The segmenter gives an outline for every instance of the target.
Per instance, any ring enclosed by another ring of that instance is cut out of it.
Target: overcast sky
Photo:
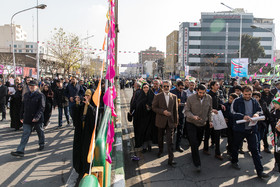
[[[276,38],[280,33],[279,24],[280,18],[279,10],[277,0],[222,0],[197,0],[193,1],[183,0],[119,0],[119,51],[132,51],[138,52],[146,49],[150,46],[153,46],[160,50],[165,52],[166,48],[166,36],[174,30],[178,30],[179,23],[187,21],[192,22],[198,22],[201,16],[201,12],[227,11],[228,9],[220,4],[222,2],[233,8],[244,8],[246,12],[253,13],[255,17],[273,18],[276,25]],[[105,33],[104,31],[106,20],[106,14],[108,6],[107,0],[39,0],[39,4],[45,3],[48,7],[44,10],[39,10],[39,41],[47,41],[51,36],[50,32],[55,28],[63,27],[66,32],[74,33],[84,39],[88,35],[95,35],[88,40],[90,45],[94,48],[101,49]],[[0,25],[9,24],[12,15],[18,11],[31,7],[36,6],[38,0],[0,0],[1,5],[0,8]],[[21,25],[27,33],[29,41],[36,41],[36,9],[19,14],[14,19],[14,23]],[[124,64],[130,62],[134,63],[138,61],[138,57],[137,53],[133,54],[128,53],[124,54],[120,53],[118,58],[119,62]],[[280,38],[277,41],[277,50],[280,45]]]

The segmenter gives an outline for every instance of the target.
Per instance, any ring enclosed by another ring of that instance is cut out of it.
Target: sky
[[[222,5],[221,2],[233,8],[242,8],[249,13],[253,13],[254,17],[273,18],[275,25],[275,31],[276,39],[280,32],[280,15],[278,11],[277,0],[197,0],[193,1],[185,0],[119,0],[119,30],[118,47],[119,51],[126,51],[139,52],[152,46],[162,51],[166,52],[166,36],[175,30],[178,30],[180,22],[198,22],[201,16],[201,12],[208,12],[227,11],[229,9]],[[93,35],[95,36],[88,39],[88,43],[94,48],[101,49],[105,34],[106,13],[108,8],[108,0],[38,0],[40,4],[46,4],[47,8],[43,10],[39,10],[39,41],[48,41],[51,37],[51,32],[56,28],[63,28],[66,32],[75,34],[82,38]],[[13,14],[21,10],[32,7],[37,5],[37,0],[0,0],[0,25],[10,24],[11,18]],[[36,41],[36,22],[36,9],[15,15],[13,22],[22,26],[27,33],[29,41]],[[118,53],[118,64],[136,63],[138,60],[138,53]],[[278,49],[280,45],[280,39],[278,39],[276,44]],[[123,71],[124,67],[119,70]]]

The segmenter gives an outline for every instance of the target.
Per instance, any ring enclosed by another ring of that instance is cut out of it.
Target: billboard
[[[240,58],[235,59],[231,59],[231,75],[232,79],[234,77],[247,77],[248,75],[248,58]]]

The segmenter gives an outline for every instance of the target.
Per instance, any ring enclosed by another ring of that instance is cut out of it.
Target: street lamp
[[[274,38],[274,43],[276,43],[276,40],[275,33],[271,30],[260,26],[254,25],[249,26],[253,29],[257,29],[258,28],[268,31],[272,33]],[[273,77],[275,80],[275,69],[274,54],[274,50],[272,47],[273,51],[273,57],[272,55],[273,61],[274,70],[273,73]]]
[[[236,12],[236,9],[233,8],[221,2],[221,4],[234,12],[238,13],[240,16],[240,33],[239,48],[239,64],[241,60],[241,50],[242,36],[242,13],[240,12]],[[238,83],[240,81],[238,78]]]
[[[42,4],[29,8],[19,11],[14,14],[13,15],[11,18],[11,29],[12,45],[12,50],[13,58],[14,74],[14,79],[16,76],[16,66],[15,57],[14,42],[13,24],[12,23],[13,19],[17,14],[33,9],[43,9],[47,7],[47,5],[43,4]]]

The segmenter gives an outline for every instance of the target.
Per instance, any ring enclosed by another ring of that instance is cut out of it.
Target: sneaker
[[[24,157],[24,153],[22,152],[17,151],[15,152],[11,152],[11,155],[14,156]]]
[[[42,151],[44,148],[44,146],[41,146],[37,149],[40,151]]]
[[[241,169],[238,163],[232,163],[232,167],[237,170],[240,170]]]
[[[199,165],[200,166],[196,166],[196,170],[197,172],[201,172],[201,166]]]
[[[262,179],[268,178],[271,177],[267,174],[262,172],[261,174],[258,174],[258,177]]]

